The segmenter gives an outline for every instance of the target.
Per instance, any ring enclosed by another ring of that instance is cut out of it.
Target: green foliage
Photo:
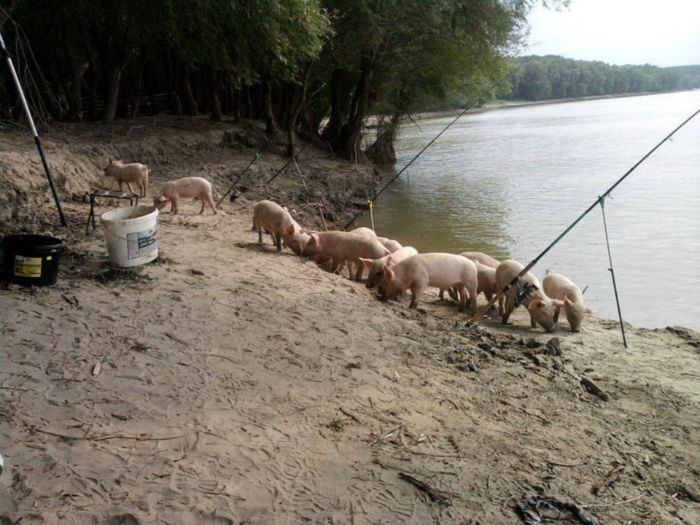
[[[630,93],[671,91],[677,89],[690,89],[700,87],[700,66],[687,66],[664,68],[650,65],[630,66],[615,66],[596,61],[586,61],[567,59],[562,57],[549,55],[550,56],[528,56],[514,59],[506,81],[500,86],[497,92],[498,98],[507,99],[540,100]]]

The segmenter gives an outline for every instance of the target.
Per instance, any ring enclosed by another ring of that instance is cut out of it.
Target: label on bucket
[[[27,257],[15,255],[14,276],[18,277],[37,278],[41,278],[42,262],[42,258]]]
[[[157,231],[153,230],[152,230],[127,234],[128,255],[128,259],[132,259],[144,256],[156,249],[157,249]]]

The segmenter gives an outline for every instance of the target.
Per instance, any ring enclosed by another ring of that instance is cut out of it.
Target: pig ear
[[[293,234],[294,232],[294,226],[295,225],[291,224],[285,229],[285,233],[289,235]]]
[[[565,303],[566,302],[561,300],[555,299],[551,299],[551,300],[555,307],[561,308]],[[567,299],[568,301],[568,298]]]
[[[573,306],[573,302],[571,301],[569,297],[566,297],[563,304],[564,304],[565,307],[570,308]]]
[[[542,308],[544,306],[544,302],[541,300],[538,299],[531,301],[528,307],[528,309]]]
[[[585,309],[585,313],[588,314],[592,314],[593,312],[590,308],[586,307]]]
[[[313,233],[310,234],[309,244],[318,244],[319,242],[319,238],[317,234]]]
[[[371,259],[360,258],[361,263],[362,263],[364,268],[368,269],[372,266],[373,260]]]
[[[394,272],[391,268],[385,267],[384,270],[384,274],[385,278],[389,281],[392,281],[394,277]]]
[[[385,262],[385,266],[390,266],[394,264],[394,261],[390,255],[386,260]]]
[[[158,197],[158,201],[161,202],[167,201],[165,197],[161,195],[161,196]]]

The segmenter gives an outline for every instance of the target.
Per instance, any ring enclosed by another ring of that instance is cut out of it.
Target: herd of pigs
[[[460,312],[468,308],[476,313],[478,295],[483,292],[488,302],[523,270],[523,266],[515,260],[499,261],[483,252],[465,252],[458,255],[446,253],[419,253],[412,247],[403,247],[398,241],[376,236],[372,229],[361,227],[351,231],[312,231],[302,228],[285,208],[269,200],[263,200],[254,205],[253,230],[258,232],[258,240],[262,245],[264,232],[270,234],[278,251],[282,250],[282,243],[297,255],[309,257],[320,265],[328,266],[329,271],[339,273],[347,265],[350,278],[360,282],[368,271],[366,282],[368,288],[376,287],[381,300],[395,299],[409,289],[412,295],[410,307],[415,308],[420,297],[427,288],[438,288],[442,300],[446,291],[459,305]],[[549,332],[554,332],[562,308],[572,331],[579,331],[585,315],[591,311],[585,307],[579,287],[563,275],[548,271],[542,282],[530,271],[519,281],[536,287],[534,294],[522,301],[530,314],[531,328],[539,325]],[[198,198],[202,205],[200,213],[209,205],[216,215],[212,186],[206,179],[198,177],[186,177],[167,182],[153,201],[155,207],[161,208],[170,202],[172,214],[178,213],[178,200],[184,198]],[[125,183],[132,192],[131,184],[138,185],[142,198],[147,195],[150,170],[146,165],[137,163],[127,164],[110,159],[104,173],[118,180],[120,191]],[[518,304],[518,288],[514,287],[499,298],[498,308],[504,325]]]
[[[441,300],[446,292],[459,303],[460,312],[466,310],[467,304],[472,312],[477,311],[477,296],[482,292],[488,301],[515,278],[524,267],[515,260],[499,261],[483,252],[465,252],[459,255],[444,253],[418,253],[415,248],[402,246],[398,241],[377,236],[373,230],[363,227],[349,231],[309,231],[301,227],[286,209],[268,199],[255,204],[253,215],[253,230],[258,232],[258,240],[262,245],[264,232],[269,233],[278,251],[282,250],[282,243],[296,254],[309,257],[319,265],[327,265],[330,272],[339,272],[347,265],[350,278],[361,282],[366,269],[368,273],[366,284],[368,288],[376,287],[382,300],[394,299],[408,290],[412,293],[410,308],[415,308],[420,297],[427,288],[439,288]],[[579,331],[585,315],[589,310],[585,307],[580,289],[571,280],[560,274],[548,271],[541,284],[535,275],[528,271],[520,282],[536,286],[534,294],[526,300],[532,329],[539,325],[549,332],[554,332],[562,307],[572,331]],[[513,287],[499,299],[499,311],[505,324],[516,307],[517,288]]]

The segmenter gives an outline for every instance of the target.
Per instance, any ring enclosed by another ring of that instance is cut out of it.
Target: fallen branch
[[[398,473],[399,478],[413,485],[428,495],[432,501],[448,506],[451,505],[451,501],[447,495],[447,494],[437,489],[431,487],[426,483],[410,475],[403,472]]]
[[[359,424],[361,424],[361,421],[355,416],[351,413],[345,410],[344,408],[340,407],[339,406],[339,411]]]
[[[622,500],[617,502],[596,504],[581,504],[581,507],[588,508],[604,508],[616,506],[625,504],[636,501],[643,498],[648,496],[644,494],[626,500]]]
[[[609,401],[611,397],[594,382],[590,379],[586,377],[581,377],[581,383],[584,388],[590,393],[594,395],[604,401]]]
[[[100,436],[76,436],[64,434],[35,427],[31,430],[35,432],[65,439],[95,441],[102,441],[114,439],[118,439],[142,441],[164,441],[178,439],[190,436],[192,433],[173,436],[160,437],[138,436],[123,435],[116,433],[108,434]]]

